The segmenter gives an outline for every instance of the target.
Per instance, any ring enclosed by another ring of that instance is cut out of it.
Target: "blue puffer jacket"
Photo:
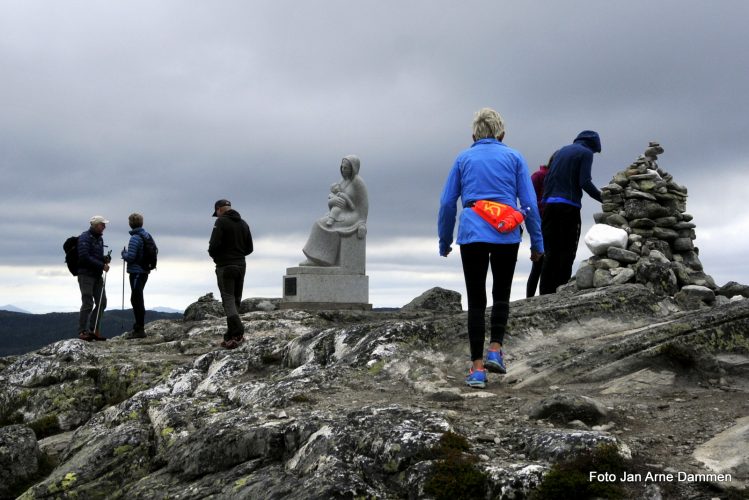
[[[592,172],[593,154],[601,151],[601,144],[599,135],[594,131],[586,130],[579,134],[572,144],[565,146],[554,153],[544,184],[543,203],[563,203],[575,206],[579,208],[582,206],[582,194],[583,190],[596,200],[601,202],[601,193],[592,181]]]
[[[129,233],[131,236],[127,250],[122,250],[122,257],[127,263],[127,272],[130,274],[149,274],[150,271],[140,266],[138,262],[142,259],[142,255],[144,244],[143,238],[149,235],[142,227],[133,229]]]
[[[78,274],[87,276],[98,277],[102,274],[104,267],[104,244],[102,235],[94,233],[93,229],[86,230],[79,236],[77,249],[78,251]]]

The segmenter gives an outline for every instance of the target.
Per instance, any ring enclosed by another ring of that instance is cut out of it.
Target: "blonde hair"
[[[474,140],[478,140],[488,138],[498,138],[504,133],[505,129],[504,121],[500,114],[491,108],[482,108],[474,115],[473,126],[473,132]]]
[[[142,215],[138,213],[133,213],[128,217],[129,225],[132,229],[139,228],[143,226],[143,215]]]

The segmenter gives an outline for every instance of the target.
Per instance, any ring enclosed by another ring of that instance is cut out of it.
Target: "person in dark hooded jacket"
[[[237,347],[243,340],[244,328],[239,313],[246,267],[245,256],[253,253],[253,243],[250,228],[237,211],[233,210],[230,201],[223,199],[215,203],[213,216],[217,218],[210,239],[208,252],[215,264],[218,285],[221,295],[223,307],[227,317],[227,331],[221,346],[230,349]]]
[[[540,280],[540,294],[556,293],[557,287],[568,282],[570,278],[579,240],[581,223],[580,211],[582,206],[582,196],[583,190],[596,201],[601,202],[601,192],[592,182],[592,173],[593,154],[601,151],[600,137],[596,131],[585,130],[580,132],[572,144],[563,147],[554,153],[544,183],[542,229],[545,252],[544,262]]]

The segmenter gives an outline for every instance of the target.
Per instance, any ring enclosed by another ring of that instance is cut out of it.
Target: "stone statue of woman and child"
[[[342,159],[340,167],[341,180],[331,186],[327,201],[329,212],[314,222],[303,251],[306,258],[298,267],[287,268],[287,273],[284,277],[284,293],[282,307],[337,308],[369,309],[368,298],[368,278],[365,274],[367,219],[369,206],[366,185],[359,175],[360,161],[356,155],[347,155]]]

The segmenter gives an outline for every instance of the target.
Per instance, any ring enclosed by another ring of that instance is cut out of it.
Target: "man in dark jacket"
[[[82,299],[82,304],[79,317],[79,338],[87,341],[107,339],[100,334],[101,320],[107,301],[103,276],[109,269],[110,256],[104,254],[103,233],[109,221],[98,215],[90,218],[90,228],[79,236],[77,248],[78,254],[78,281]]]
[[[224,336],[224,340],[221,345],[229,349],[235,348],[243,341],[244,327],[238,313],[242,297],[244,279],[246,268],[245,256],[251,254],[253,250],[253,243],[250,228],[237,211],[233,210],[230,201],[223,199],[215,202],[213,216],[217,217],[210,239],[208,252],[216,265],[216,272],[218,285],[221,295],[223,307],[227,317],[227,331]]]
[[[592,181],[592,170],[593,154],[601,152],[601,142],[597,132],[587,130],[580,133],[572,144],[565,146],[554,153],[544,184],[542,230],[545,249],[545,256],[540,281],[540,294],[554,293],[559,286],[568,282],[570,278],[579,240],[581,223],[580,211],[583,190],[596,201],[601,202],[601,193]]]
[[[133,213],[127,218],[131,228],[129,232],[131,236],[127,249],[123,249],[121,256],[127,264],[127,269],[131,290],[131,302],[135,319],[132,331],[127,338],[145,338],[144,324],[145,320],[144,288],[148,279],[150,270],[142,264],[145,248],[145,239],[150,237],[149,233],[143,228],[143,216],[138,213]]]

